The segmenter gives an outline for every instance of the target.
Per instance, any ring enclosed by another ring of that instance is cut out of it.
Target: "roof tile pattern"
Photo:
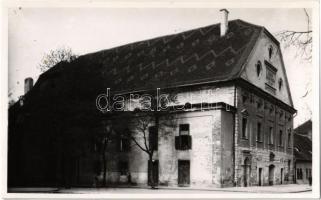
[[[252,49],[258,36],[263,27],[250,24],[240,20],[234,20],[229,22],[229,28],[227,34],[221,38],[220,33],[220,26],[217,24],[185,32],[130,44],[82,56],[78,59],[83,63],[90,63],[91,66],[100,66],[99,70],[101,74],[106,81],[103,85],[110,88],[114,91],[133,91],[149,89],[153,89],[156,87],[175,87],[190,84],[223,81],[235,78],[239,75],[242,65]]]

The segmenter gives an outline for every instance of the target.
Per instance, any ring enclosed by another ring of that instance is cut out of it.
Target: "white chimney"
[[[29,77],[30,78],[26,78],[25,80],[24,91],[25,94],[29,92],[33,86],[33,79]]]
[[[225,36],[226,32],[227,34],[228,28],[228,13],[229,13],[227,9],[221,9],[220,12],[222,12],[221,17],[220,29],[220,33],[221,37],[224,36]]]

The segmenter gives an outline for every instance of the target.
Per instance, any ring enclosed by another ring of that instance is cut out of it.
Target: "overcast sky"
[[[13,8],[9,10],[9,22],[8,26],[9,30],[9,91],[13,93],[14,99],[23,94],[23,83],[25,77],[32,77],[36,80],[40,73],[38,65],[44,55],[51,50],[64,46],[69,47],[77,54],[80,55],[105,49],[137,41],[179,32],[212,24],[219,23],[220,17],[219,9],[213,8],[158,8],[46,8]],[[229,9],[229,19],[241,19],[248,22],[266,27],[273,34],[286,29],[302,31],[307,30],[307,21],[303,9]],[[312,104],[312,95],[310,94],[304,98],[300,98],[305,94],[307,86],[311,88],[312,72],[312,64],[295,56],[295,49],[282,49],[293,101],[298,113],[295,119],[296,126],[311,117],[309,109]]]

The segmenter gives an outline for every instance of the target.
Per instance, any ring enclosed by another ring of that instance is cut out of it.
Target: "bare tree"
[[[284,43],[285,48],[291,47],[292,46],[296,48],[297,48],[297,55],[302,57],[302,58],[306,60],[311,61],[312,57],[312,37],[311,20],[309,15],[306,9],[303,9],[307,22],[307,29],[303,31],[293,30],[284,30],[277,33],[276,32],[276,37],[280,39],[280,41]]]
[[[159,130],[164,130],[167,128],[174,128],[176,125],[176,119],[174,114],[169,108],[161,110],[156,109],[160,107],[164,108],[172,102],[176,102],[176,97],[174,93],[170,93],[167,97],[165,101],[157,99],[157,96],[149,96],[148,100],[144,99],[139,100],[143,108],[139,109],[135,109],[135,111],[123,112],[113,123],[114,128],[124,137],[129,139],[142,151],[148,155],[148,175],[149,173],[148,182],[153,190],[158,183],[154,180],[155,176],[153,168],[154,162],[153,157],[154,153],[157,149],[157,140],[161,131],[163,138],[168,132]]]
[[[61,47],[55,50],[52,50],[43,57],[38,67],[41,71],[41,72],[45,72],[46,71],[58,63],[63,61],[68,62],[70,62],[76,59],[78,56],[73,53],[70,47]]]

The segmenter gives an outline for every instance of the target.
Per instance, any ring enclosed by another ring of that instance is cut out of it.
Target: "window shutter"
[[[175,136],[175,149],[178,150],[180,149],[180,145],[179,136]]]
[[[188,149],[192,149],[192,138],[189,134],[188,139]]]

